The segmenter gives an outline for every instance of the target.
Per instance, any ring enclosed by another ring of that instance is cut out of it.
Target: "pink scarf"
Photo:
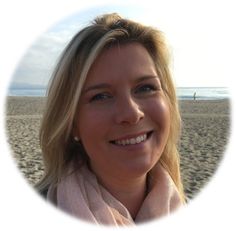
[[[182,205],[180,197],[175,185],[166,170],[159,164],[157,164],[153,172],[149,193],[147,195],[134,221],[125,206],[114,197],[103,187],[99,184],[94,174],[85,166],[78,171],[66,177],[59,183],[57,187],[50,186],[48,192],[47,199],[57,205],[57,207],[76,217],[83,219],[83,220],[97,224],[121,226],[134,225],[137,223],[148,221],[167,215]]]

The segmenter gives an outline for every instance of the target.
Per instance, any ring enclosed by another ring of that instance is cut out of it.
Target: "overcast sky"
[[[227,37],[230,30],[228,23],[230,19],[227,14],[222,17],[224,9],[219,5],[215,4],[214,7],[205,7],[197,1],[194,2],[190,1],[184,5],[171,5],[167,2],[163,1],[160,6],[145,5],[144,0],[141,4],[123,5],[109,5],[91,8],[77,13],[64,18],[52,27],[45,31],[26,51],[15,70],[12,80],[12,82],[46,85],[50,77],[51,72],[58,56],[75,33],[90,22],[93,18],[100,14],[105,13],[117,12],[123,16],[140,22],[144,24],[154,26],[164,32],[171,48],[173,63],[173,77],[177,86],[182,87],[190,87],[188,86],[203,87],[210,86],[227,87],[230,81],[230,77],[227,71],[227,65],[229,65],[228,57],[228,52],[230,48]]]

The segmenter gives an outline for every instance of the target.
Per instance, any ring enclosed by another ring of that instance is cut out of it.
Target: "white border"
[[[1,30],[0,43],[0,89],[1,115],[0,132],[1,138],[0,171],[1,192],[0,196],[1,212],[1,220],[0,227],[10,230],[16,228],[20,230],[66,230],[76,229],[85,230],[95,230],[94,226],[89,226],[69,217],[43,202],[27,184],[16,169],[15,165],[10,155],[10,151],[6,141],[4,112],[5,96],[9,81],[18,62],[33,40],[52,24],[62,18],[86,7],[85,1],[73,1],[69,0],[65,1],[47,0],[35,1],[23,0],[19,1],[9,0],[0,4],[0,26]],[[235,111],[232,103],[232,118],[231,135],[224,159],[217,173],[213,179],[204,190],[187,208],[183,209],[169,218],[161,220],[156,223],[151,223],[144,226],[145,229],[174,230],[205,230],[224,229],[227,227],[235,227],[235,213],[230,209],[235,209],[236,201],[235,197],[236,193],[235,184],[235,166],[236,162],[235,147],[235,126],[234,121],[235,115]],[[236,53],[235,44],[235,30],[232,34],[228,35],[223,43],[232,42],[230,54]],[[236,99],[233,89],[233,78],[236,76],[233,67],[228,72],[232,77],[232,102]],[[214,7],[214,1],[209,1],[213,4],[204,4],[208,1],[200,1],[210,12]],[[112,1],[90,1],[87,6],[94,6],[93,2],[98,4]],[[235,58],[231,55],[227,57],[230,63],[234,64]],[[160,1],[144,1],[148,4],[161,4]],[[219,17],[228,17],[227,12],[223,12]],[[224,0],[224,5],[232,2]],[[135,229],[141,229],[144,227],[140,226]]]

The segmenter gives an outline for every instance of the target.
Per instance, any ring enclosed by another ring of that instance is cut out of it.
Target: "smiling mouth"
[[[144,142],[149,139],[150,136],[152,135],[153,131],[149,131],[151,132],[148,132],[144,134],[140,135],[136,137],[134,137],[127,139],[123,139],[111,141],[109,142],[115,145],[123,146],[132,145],[138,144]]]

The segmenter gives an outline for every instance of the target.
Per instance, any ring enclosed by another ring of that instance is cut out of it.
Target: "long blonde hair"
[[[86,77],[91,66],[97,57],[105,48],[126,43],[137,42],[145,47],[154,61],[158,75],[160,76],[162,87],[167,99],[170,108],[171,124],[169,137],[159,163],[168,171],[181,195],[184,201],[184,195],[180,172],[179,154],[177,150],[177,143],[179,139],[180,125],[180,118],[175,90],[169,68],[169,55],[163,34],[154,28],[150,27],[125,19],[114,13],[115,14],[107,14],[96,18],[93,23],[82,30],[75,36],[67,46],[61,56],[52,76],[48,93],[46,108],[43,118],[40,133],[40,141],[45,167],[45,176],[37,186],[38,190],[42,191],[47,188],[50,184],[56,184],[60,181],[62,174],[71,162],[83,164],[87,157],[85,150],[74,143],[72,136],[73,122],[77,111],[77,107]]]

